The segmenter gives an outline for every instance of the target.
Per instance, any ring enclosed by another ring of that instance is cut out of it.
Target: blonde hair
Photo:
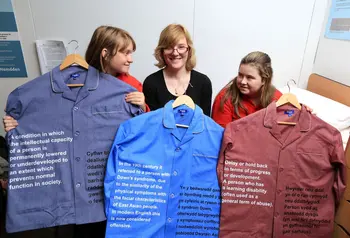
[[[154,56],[158,62],[156,66],[160,68],[164,68],[166,65],[165,61],[163,57],[163,53],[164,49],[174,46],[181,38],[185,37],[188,45],[189,47],[188,54],[188,58],[186,64],[186,71],[190,71],[195,67],[196,63],[195,50],[193,47],[193,42],[189,33],[186,28],[182,25],[178,24],[170,24],[164,29],[162,31],[159,38],[158,45],[155,50]]]
[[[117,52],[124,51],[131,43],[135,52],[136,48],[136,44],[134,40],[128,32],[122,29],[116,27],[108,26],[99,26],[94,32],[91,39],[86,51],[85,56],[87,63],[100,71],[105,72],[105,65],[109,63],[113,56],[115,56]],[[106,48],[108,52],[107,57],[102,57],[102,49]]]
[[[241,60],[240,65],[250,65],[254,67],[258,70],[259,74],[262,79],[263,86],[261,88],[260,104],[255,106],[259,106],[263,108],[267,107],[271,102],[273,98],[275,91],[275,87],[272,85],[273,71],[271,64],[271,60],[267,53],[256,51],[248,54]],[[247,109],[243,106],[242,101],[242,95],[237,86],[237,76],[226,85],[227,89],[220,103],[220,108],[222,112],[224,105],[227,100],[231,100],[234,107],[234,111],[237,116],[241,118],[239,111],[241,108],[246,114],[248,113]]]

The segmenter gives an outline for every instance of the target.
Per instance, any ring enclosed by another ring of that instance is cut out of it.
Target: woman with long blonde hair
[[[256,51],[250,53],[243,58],[240,63],[238,75],[223,88],[216,97],[213,105],[212,118],[219,124],[225,128],[228,123],[248,115],[268,106],[272,101],[276,101],[283,95],[272,85],[273,71],[270,57],[265,53]]]
[[[210,79],[205,75],[193,69],[195,68],[196,62],[195,51],[192,40],[188,31],[183,25],[177,24],[170,24],[161,32],[158,44],[155,50],[154,56],[158,62],[156,65],[160,70],[148,76],[143,83],[143,91],[145,95],[147,105],[153,110],[161,108],[169,101],[176,98],[181,95],[185,94],[191,97],[195,103],[200,107],[207,116],[210,116],[211,109],[212,87]]]

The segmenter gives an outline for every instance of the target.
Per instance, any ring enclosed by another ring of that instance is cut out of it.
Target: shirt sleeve
[[[201,107],[205,115],[209,116],[210,118],[211,112],[212,92],[212,85],[210,80],[206,75],[206,83],[203,85],[201,94],[201,98],[200,103],[201,101]]]
[[[12,91],[8,97],[6,106],[5,110],[6,114],[12,117],[17,120],[22,116],[23,103],[22,102],[20,98],[19,89],[15,89],[13,92]]]
[[[116,176],[118,157],[119,147],[126,137],[127,134],[124,126],[125,123],[122,124],[121,124],[118,130],[112,147],[111,148],[107,162],[106,168],[106,172],[104,182],[105,205],[105,209],[106,217],[108,217],[109,212],[111,208],[110,207],[110,201],[113,195],[113,190],[115,187],[116,180]]]
[[[337,208],[343,195],[345,191],[346,185],[346,164],[344,150],[341,136],[339,132],[337,130],[335,137],[335,139],[333,151],[331,157],[331,163],[332,163],[336,173],[334,182],[333,186],[333,190],[335,195],[336,205]]]
[[[158,103],[159,105],[157,98],[157,89],[153,83],[152,84],[153,78],[147,77],[144,82],[143,85],[143,91],[145,98],[146,103],[150,110],[152,111],[158,109]]]
[[[225,156],[225,152],[231,148],[232,144],[232,139],[231,130],[230,128],[226,128],[224,132],[222,143],[220,151],[219,158],[217,166],[217,174],[220,187],[224,186],[225,182],[224,181],[224,174]]]
[[[212,112],[212,117],[214,121],[220,125],[225,128],[227,124],[233,121],[234,110],[232,105],[229,100],[226,101],[223,106],[223,109],[221,110],[220,106],[222,98],[224,94],[224,93],[222,90],[217,96],[214,101]]]
[[[126,118],[124,119],[126,120],[132,117],[133,117],[143,114],[144,112],[139,106],[129,103],[124,100],[123,99],[123,103],[122,101],[124,107],[124,111],[125,109],[128,113],[129,118]]]

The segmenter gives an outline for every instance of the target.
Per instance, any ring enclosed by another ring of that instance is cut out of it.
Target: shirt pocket
[[[93,140],[100,140],[104,141],[108,140],[113,141],[116,131],[119,125],[120,114],[123,113],[123,104],[116,104],[108,105],[102,104],[98,104],[91,107],[91,115],[90,122],[91,128],[93,132]],[[110,132],[113,131],[113,133]]]
[[[296,152],[297,159],[295,165],[296,170],[300,177],[300,179],[312,180],[316,180],[321,179],[324,175],[328,173],[332,170],[332,166],[329,160],[328,147],[325,143],[316,139],[311,139],[307,141],[298,144]]]
[[[122,105],[120,104],[114,104],[112,105],[96,105],[92,106],[92,115],[96,116],[97,115],[108,119],[111,115],[112,116],[117,113],[122,111]]]
[[[195,181],[208,182],[213,182],[217,181],[217,177],[216,168],[218,159],[218,155],[214,155],[210,153],[201,152],[195,151],[194,150],[192,154],[191,175],[191,179]]]

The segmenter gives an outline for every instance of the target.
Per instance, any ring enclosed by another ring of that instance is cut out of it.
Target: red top
[[[223,110],[220,109],[221,98],[222,99],[226,92],[227,88],[225,86],[219,93],[216,97],[213,105],[212,112],[212,116],[213,120],[223,127],[226,127],[227,124],[235,120],[239,119],[238,115],[235,113],[233,103],[232,105],[231,99],[229,99],[224,103]],[[239,112],[241,117],[242,118],[259,110],[263,108],[262,107],[254,105],[253,101],[246,97],[243,97],[242,104],[247,110],[248,112],[247,114],[243,109],[239,108]],[[273,101],[277,101],[282,95],[282,93],[276,89],[273,97]]]
[[[118,77],[117,78],[126,83],[130,85],[136,89],[140,92],[144,92],[143,91],[142,83],[140,82],[134,77],[129,74],[120,74],[116,76]],[[149,106],[146,103],[146,112],[149,112],[150,110]]]

